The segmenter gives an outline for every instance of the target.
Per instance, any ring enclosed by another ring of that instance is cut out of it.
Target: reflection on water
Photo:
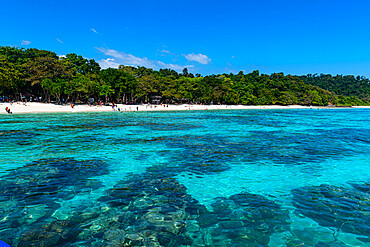
[[[342,109],[338,110],[262,110],[122,113],[41,114],[5,115],[0,118],[0,239],[14,246],[263,246],[366,246],[370,243],[369,192],[370,111],[366,109]]]

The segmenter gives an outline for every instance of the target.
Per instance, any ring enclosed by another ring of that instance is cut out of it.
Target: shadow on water
[[[370,242],[370,217],[369,212],[370,204],[369,195],[370,186],[367,182],[363,184],[352,184],[353,188],[347,188],[324,184],[317,186],[309,186],[297,188],[292,191],[293,197],[293,203],[297,209],[295,213],[301,214],[314,220],[323,226],[335,228],[338,233],[343,232],[356,234],[363,237],[356,238],[364,242]]]

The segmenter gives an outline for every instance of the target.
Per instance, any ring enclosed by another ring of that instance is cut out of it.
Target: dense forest
[[[27,49],[12,47],[0,47],[0,95],[2,99],[27,100],[31,99],[57,103],[78,102],[85,103],[94,101],[126,103],[144,103],[151,102],[155,99],[160,102],[167,103],[241,104],[252,105],[289,105],[293,104],[326,106],[331,105],[345,106],[369,104],[369,81],[363,77],[358,79],[351,76],[299,76],[283,75],[283,73],[261,74],[257,71],[247,74],[242,73],[202,76],[198,74],[194,75],[186,69],[181,73],[168,69],[155,70],[143,67],[120,66],[116,68],[101,69],[98,63],[92,59],[89,60],[73,53],[60,57],[55,52],[35,49]],[[359,83],[364,85],[358,88]],[[333,81],[328,82],[328,78]],[[351,83],[355,83],[353,87]]]
[[[369,103],[370,101],[370,80],[364,77],[349,75],[344,76],[340,75],[333,76],[329,74],[325,74],[315,75],[309,74],[306,76],[299,76],[300,79],[307,84],[313,85],[335,93],[338,95],[351,96],[355,96],[362,100],[363,100]]]

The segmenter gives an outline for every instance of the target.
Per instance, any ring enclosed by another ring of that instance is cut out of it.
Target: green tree
[[[149,102],[151,96],[161,96],[160,93],[160,84],[159,77],[158,77],[151,75],[147,75],[137,78],[137,80],[138,84],[136,92],[136,96],[139,100],[140,97],[144,102]]]
[[[95,60],[91,59],[89,60],[84,58],[80,55],[78,55],[74,53],[69,53],[71,54],[67,54],[65,58],[61,58],[63,59],[61,60],[68,61],[70,65],[70,68],[74,68],[75,73],[85,74],[92,73],[97,73],[101,70],[100,66]]]
[[[113,91],[114,97],[117,100],[121,98],[122,96],[122,101],[124,102],[128,101],[133,100],[134,94],[137,86],[137,82],[135,77],[131,74],[127,73],[123,70],[119,69],[108,68],[100,71],[100,76],[105,83],[110,86],[110,87]]]
[[[41,86],[49,92],[51,96],[55,97],[58,104],[62,103],[61,98],[62,95],[65,91],[66,83],[69,79],[56,78],[54,79],[47,78],[43,80],[42,79]]]
[[[0,94],[11,94],[15,93],[20,82],[21,74],[17,69],[15,65],[9,62],[5,57],[5,56],[0,55]]]
[[[30,60],[26,63],[22,67],[26,75],[25,80],[26,84],[27,84],[30,91],[36,92],[36,94],[42,94],[41,89],[44,89],[43,95],[47,102],[50,102],[50,87],[43,87],[49,85],[58,81],[61,82],[71,77],[70,71],[65,67],[61,61],[55,58],[47,57],[37,57],[36,59]],[[40,84],[45,80],[47,81],[43,84]],[[37,88],[32,90],[33,89],[30,87]]]

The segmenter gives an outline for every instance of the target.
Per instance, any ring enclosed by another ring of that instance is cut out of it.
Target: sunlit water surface
[[[133,245],[156,246],[264,246],[370,246],[370,109],[302,109],[296,110],[249,110],[107,113],[84,113],[0,115],[0,239],[14,246],[129,246]]]

